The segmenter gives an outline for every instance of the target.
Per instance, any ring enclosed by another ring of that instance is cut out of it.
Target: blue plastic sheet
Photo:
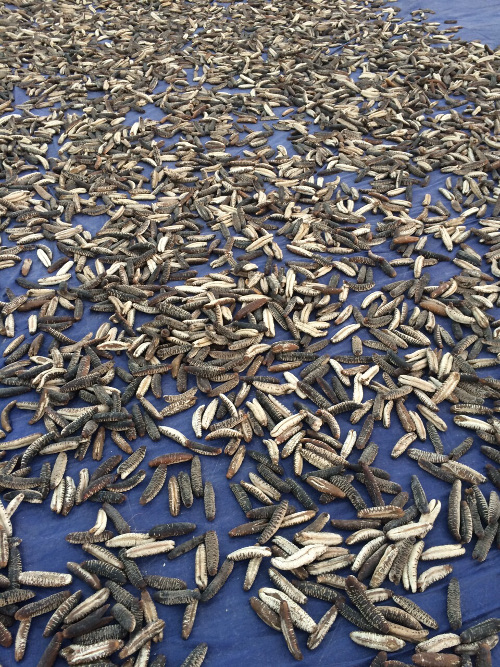
[[[460,0],[453,2],[446,0],[434,0],[424,3],[413,0],[409,1],[404,0],[397,5],[401,8],[400,16],[409,17],[411,12],[423,8],[432,9],[436,13],[428,18],[432,21],[441,22],[448,20],[457,20],[457,25],[462,26],[462,30],[458,33],[462,39],[470,41],[479,41],[494,48],[500,43],[500,2],[496,0],[478,0],[471,2]]]
[[[199,642],[207,641],[209,649],[205,664],[210,667],[278,665],[285,667],[296,663],[287,651],[281,634],[265,626],[250,608],[248,600],[260,587],[270,585],[265,562],[251,591],[245,594],[242,589],[246,563],[237,563],[223,591],[208,603],[200,606],[193,633],[187,642],[180,638],[183,607],[157,605],[159,614],[166,622],[163,643],[153,645],[152,656],[164,651],[169,666],[179,666],[189,651]],[[21,551],[24,569],[66,572],[66,561],[83,561],[87,556],[80,546],[67,544],[64,536],[71,531],[86,530],[94,524],[99,505],[89,502],[72,510],[68,518],[55,515],[46,502],[41,506],[22,504],[14,516],[14,534],[22,538]],[[180,519],[198,523],[197,534],[214,527],[219,535],[221,555],[253,542],[252,538],[229,539],[227,531],[246,520],[231,492],[226,477],[228,457],[202,457],[203,478],[214,483],[218,514],[213,525],[207,525],[201,500],[195,500],[192,509],[182,511]],[[486,562],[480,565],[471,558],[473,544],[467,546],[467,555],[453,562],[454,574],[461,582],[464,627],[498,613],[498,552],[492,551]],[[381,448],[375,464],[391,471],[393,480],[409,491],[411,474],[418,473],[428,497],[438,499],[444,504],[434,529],[425,540],[427,547],[452,542],[446,523],[448,485],[422,472],[415,462],[404,456],[395,462],[389,457],[393,444],[404,433],[396,419],[389,432],[377,423],[372,438]],[[494,48],[500,40],[500,2],[484,0],[466,1],[425,0],[426,6],[436,12],[432,20],[456,19],[464,28],[459,34],[463,38],[482,41]],[[368,665],[375,652],[353,644],[348,635],[355,628],[340,617],[315,653],[305,649],[306,635],[298,630],[298,640],[304,652],[303,665],[350,667]],[[127,499],[118,509],[135,531],[145,531],[155,524],[170,521],[166,489],[149,505],[141,507],[138,502],[145,483],[127,493]],[[143,572],[184,578],[190,587],[194,587],[194,551],[171,562],[161,555],[137,561]],[[449,631],[445,611],[447,579],[411,598],[436,618],[441,632]],[[24,665],[34,667],[48,642],[41,636],[48,616],[33,620]],[[166,438],[156,443],[139,438],[133,446],[148,445],[148,459],[160,454],[182,449]],[[29,413],[14,409],[12,413],[13,437],[20,437],[37,429],[28,425]],[[470,434],[452,424],[448,414],[448,430],[442,437],[447,452]],[[95,330],[104,319],[91,314],[70,330],[73,338]],[[170,418],[167,424],[192,436],[191,411]],[[333,504],[326,507],[333,518],[354,518],[355,513],[348,503]],[[477,442],[462,460],[482,471],[485,461]],[[317,620],[327,611],[328,603],[312,599],[306,605],[307,611]],[[439,263],[437,276],[431,273],[437,282],[456,273],[455,265]],[[84,223],[92,230],[98,229],[105,219],[75,216],[74,224]],[[429,190],[435,199],[445,179],[444,174],[434,174]],[[412,10],[421,8],[421,2],[399,2],[402,17],[409,17]],[[0,649],[1,667],[12,667],[14,662],[12,649]],[[248,478],[248,472],[255,469],[254,461],[246,460],[234,481]],[[76,480],[82,464],[74,461],[70,453],[67,473]],[[33,280],[46,274],[36,261],[29,277]],[[271,145],[285,144],[290,149],[285,137],[276,132],[270,140]],[[163,381],[164,393],[175,393],[175,385],[170,378]],[[92,592],[85,584],[75,579],[72,590],[82,589],[87,596]],[[410,662],[411,644],[397,655],[398,659]],[[339,417],[343,438],[351,426],[344,415]],[[105,446],[105,457],[118,452],[117,448],[109,439]],[[147,107],[146,114],[158,119],[163,113],[157,108]],[[9,284],[16,290],[13,273],[11,283],[3,281],[1,299],[6,300],[5,289]],[[398,268],[398,279],[411,277],[410,269]],[[349,343],[337,345],[336,353],[350,353]],[[84,464],[92,471],[97,465],[88,454]],[[442,252],[442,247],[430,238],[429,247]],[[189,463],[172,467],[171,471],[188,470]],[[250,447],[264,451],[264,446],[255,439]],[[382,284],[390,281],[379,271],[376,278]],[[27,331],[25,315],[24,326],[18,325],[16,335]],[[35,461],[33,475],[39,474],[41,462]],[[126,121],[135,122],[137,114],[129,113]],[[417,189],[414,196],[416,203],[424,195]],[[16,102],[23,102],[23,92],[17,91]],[[282,531],[290,539],[297,529]],[[343,173],[341,177],[351,184],[354,179]],[[148,470],[148,480],[151,472],[145,461],[140,467]],[[291,459],[284,463],[291,474]],[[294,396],[283,399],[290,406]],[[280,245],[284,248],[286,240],[279,236]],[[10,341],[2,341],[1,353]],[[278,337],[285,338],[284,332],[278,329]],[[117,378],[115,386],[124,386]]]

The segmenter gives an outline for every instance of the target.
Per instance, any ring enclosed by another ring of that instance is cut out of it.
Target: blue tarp
[[[166,622],[163,643],[153,645],[152,656],[164,651],[169,666],[177,666],[197,643],[206,641],[210,647],[205,664],[209,667],[279,665],[283,667],[296,663],[286,650],[283,637],[263,624],[250,608],[248,600],[262,586],[270,585],[265,562],[251,591],[245,594],[242,589],[246,565],[238,562],[223,591],[210,602],[200,606],[193,633],[187,642],[180,638],[183,606],[158,607],[159,614]],[[99,505],[87,503],[73,510],[67,518],[55,515],[46,502],[41,506],[23,504],[14,516],[14,533],[22,539],[21,551],[24,569],[66,572],[66,561],[83,561],[87,556],[80,547],[65,542],[67,532],[87,529],[94,524]],[[464,627],[484,618],[498,614],[498,551],[492,551],[485,563],[479,564],[471,558],[473,544],[467,546],[467,555],[453,562],[454,574],[461,581]],[[227,531],[246,520],[232,494],[225,476],[228,457],[202,457],[203,476],[214,483],[217,505],[217,516],[213,526],[207,526],[201,500],[195,500],[193,507],[182,512],[180,519],[198,523],[198,533],[212,527],[217,530],[222,556],[238,547],[253,543],[251,538],[230,539]],[[381,449],[375,465],[392,471],[392,478],[409,491],[410,475],[418,473],[429,499],[436,498],[444,504],[434,529],[426,539],[426,547],[452,542],[445,522],[449,486],[422,472],[415,462],[403,456],[396,463],[389,458],[392,445],[403,432],[396,422],[389,433],[378,423],[371,438]],[[424,0],[427,7],[436,12],[432,20],[456,19],[463,28],[459,35],[465,39],[482,41],[494,48],[500,41],[500,1],[489,0],[464,1]],[[348,635],[355,628],[340,617],[315,653],[305,649],[306,635],[298,630],[298,639],[304,653],[303,665],[348,667],[368,665],[375,652],[353,644]],[[144,488],[145,483],[127,493],[127,500],[118,508],[134,529],[142,532],[155,524],[170,521],[166,489],[149,505],[142,507],[137,502]],[[194,551],[174,561],[159,556],[137,561],[144,572],[185,578],[189,587],[194,587]],[[411,597],[438,620],[441,632],[449,631],[446,616],[446,579],[422,593]],[[41,634],[48,617],[34,619],[30,632],[29,646],[23,664],[27,667],[35,666],[47,643]],[[27,423],[29,413],[16,410],[12,413],[13,437],[19,437],[34,430]],[[457,427],[447,418],[449,428],[443,438],[447,452],[470,434]],[[148,458],[161,453],[180,449],[165,439],[157,443],[139,438],[133,445],[148,444]],[[102,319],[92,315],[71,330],[72,336],[96,330]],[[190,412],[171,418],[168,424],[192,436]],[[464,458],[465,463],[482,470],[485,462],[477,442]],[[305,607],[317,621],[329,607],[328,603],[312,599]],[[332,503],[327,508],[332,517],[355,517],[349,505]],[[12,650],[0,649],[1,667],[12,667],[14,660]],[[444,175],[435,176],[428,190],[435,198],[445,179]],[[404,18],[413,10],[421,8],[421,2],[399,2]],[[254,462],[246,460],[234,481],[248,478],[248,472],[254,469]],[[69,456],[68,474],[77,480],[81,465]],[[409,663],[412,650],[409,644],[397,657]],[[29,279],[34,279],[45,274],[35,264]],[[173,381],[163,383],[165,393],[175,393]],[[116,446],[107,442],[104,456],[117,452]],[[81,586],[87,596],[92,591],[76,579],[72,590]],[[410,277],[411,272],[401,267],[398,271],[398,278]],[[347,419],[340,417],[343,436],[349,426]],[[270,141],[272,146],[283,142],[278,132]],[[97,229],[104,219],[92,218],[92,229]],[[87,457],[85,463],[92,471],[98,464]],[[351,351],[347,343],[338,346],[338,353]],[[444,268],[451,276],[457,269],[451,265]],[[251,446],[264,451],[263,444],[254,441]],[[291,537],[296,530],[288,529],[283,535]],[[2,286],[1,299],[5,299],[5,281]],[[423,191],[416,191],[415,200],[423,196]],[[174,468],[188,470],[188,463]],[[291,472],[291,461],[287,460],[287,471]],[[9,341],[3,341],[1,353]],[[24,98],[19,91],[17,102]],[[34,475],[40,471],[36,463]]]

